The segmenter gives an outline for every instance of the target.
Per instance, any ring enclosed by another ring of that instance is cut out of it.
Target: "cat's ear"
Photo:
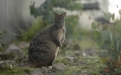
[[[66,16],[66,12],[65,12],[60,15],[63,17],[65,17]]]
[[[54,13],[54,15],[55,17],[60,16],[56,13]]]

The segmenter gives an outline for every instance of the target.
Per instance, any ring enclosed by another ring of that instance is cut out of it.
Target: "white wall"
[[[94,22],[94,19],[101,16],[104,16],[104,13],[102,12],[108,12],[108,0],[95,0],[96,3],[96,1],[99,2],[100,6],[99,4],[100,8],[100,10],[91,10],[83,11],[81,16],[80,14],[80,18],[79,22],[81,27],[88,30],[93,29],[91,27],[91,23]],[[91,19],[89,19],[90,16]],[[94,0],[93,1],[94,3]]]

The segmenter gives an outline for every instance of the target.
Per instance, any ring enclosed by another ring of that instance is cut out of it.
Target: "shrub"
[[[79,27],[79,23],[78,22],[79,16],[77,15],[70,15],[72,16],[68,16],[65,18],[66,28],[66,39],[63,47],[66,49],[80,49],[79,42],[80,44],[81,37],[81,33],[80,35],[81,28]]]
[[[2,40],[3,40],[3,34],[0,30],[0,51],[2,51],[5,47],[5,45]]]
[[[13,40],[11,38],[7,38],[11,41],[5,42],[6,38],[4,38],[8,36],[5,36],[11,34],[9,35],[13,37],[14,36],[20,36],[20,35],[12,32],[8,29],[4,29],[6,30],[0,31],[0,51],[4,50],[6,48],[7,44],[11,42]]]
[[[45,27],[45,26],[42,21],[40,17],[39,17],[36,19],[35,20],[32,25],[27,29],[29,30],[21,30],[21,38],[20,39],[24,41],[28,41],[32,40],[32,38],[36,35],[38,31]]]
[[[96,40],[97,45],[100,47],[100,51],[99,56],[101,59],[102,63],[106,64],[107,66],[111,68],[116,67],[117,67],[121,66],[121,19],[117,21],[114,25],[106,24],[105,25],[101,25],[98,23],[94,22],[91,24],[93,29],[94,36]],[[114,20],[114,14],[109,13],[105,13],[105,19],[110,20],[110,19]]]

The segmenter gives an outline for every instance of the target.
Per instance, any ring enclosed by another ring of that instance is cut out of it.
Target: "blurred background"
[[[13,67],[19,65],[28,63],[28,49],[29,45],[33,38],[37,33],[37,32],[46,27],[50,25],[54,22],[54,17],[53,12],[58,12],[56,13],[60,14],[64,12],[68,12],[65,18],[66,30],[66,38],[63,45],[59,50],[59,52],[57,58],[54,62],[56,71],[55,69],[52,73],[53,74],[49,74],[50,72],[46,69],[45,71],[40,69],[40,70],[36,69],[35,73],[39,73],[43,71],[43,75],[104,75],[102,72],[105,65],[103,65],[98,56],[101,49],[101,47],[97,46],[96,42],[97,40],[100,44],[101,43],[99,38],[99,40],[94,38],[93,31],[93,30],[91,26],[92,22],[94,27],[95,26],[94,22],[95,22],[99,25],[104,25],[104,28],[107,25],[111,25],[115,23],[120,17],[119,12],[121,15],[121,10],[118,12],[121,7],[121,1],[119,0],[0,0],[0,72],[1,70],[0,75],[39,75],[37,74],[30,74],[32,70],[33,69],[29,68],[24,69],[20,67]],[[100,59],[104,62],[107,59],[109,62],[110,57],[102,57],[106,59]],[[110,19],[112,15],[116,15],[114,20]],[[119,20],[119,25],[118,29],[120,30],[120,26],[121,22]],[[118,74],[108,74],[106,73],[105,75],[118,75]],[[119,44],[119,40],[116,47],[118,48]],[[105,56],[104,52],[101,56]],[[111,12],[106,15],[105,15],[107,12]],[[104,69],[108,72],[109,69]],[[106,20],[107,17],[110,20]],[[107,50],[107,43],[105,47],[106,47]],[[107,33],[103,36],[107,35],[108,37]],[[63,70],[65,69],[65,66],[67,70]],[[99,33],[96,34],[99,36]],[[116,71],[120,71],[120,69]],[[60,71],[57,70],[60,69]],[[55,73],[57,72],[58,74]]]
[[[0,41],[4,43],[4,44],[8,44],[15,40],[16,39],[18,41],[23,41],[30,42],[34,36],[35,36],[38,31],[47,26],[52,24],[54,20],[53,12],[56,12],[60,14],[63,12],[67,12],[67,15],[65,19],[66,23],[67,34],[66,35],[66,40],[63,46],[64,49],[87,49],[96,48],[96,47],[93,36],[91,27],[91,23],[95,21],[100,23],[101,24],[109,23],[108,24],[112,23],[112,21],[105,20],[104,17],[105,12],[108,12],[115,13],[117,19],[118,17],[118,11],[121,7],[120,1],[116,0],[115,1],[113,0],[0,0],[0,31],[4,33],[3,37]]]

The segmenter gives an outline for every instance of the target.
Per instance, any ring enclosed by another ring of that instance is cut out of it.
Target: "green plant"
[[[2,43],[3,35],[3,34],[0,30],[0,52],[5,46],[3,42]]]
[[[96,40],[97,45],[99,46],[101,50],[99,54],[99,56],[104,64],[106,64],[109,68],[109,72],[110,70],[110,68],[118,67],[121,66],[121,19],[119,20],[113,25],[108,24],[102,25],[101,25],[98,23],[94,22],[91,24],[93,29],[94,36]],[[105,19],[110,20],[110,19],[114,20],[114,15],[116,14],[106,13],[105,14]],[[120,10],[119,13],[121,16]]]
[[[70,15],[72,16],[68,16],[65,18],[66,28],[66,39],[63,47],[65,48],[63,49],[80,49],[79,42],[80,44],[81,37],[82,37],[80,33],[81,31],[81,29],[78,24],[80,24],[78,22],[79,16],[77,15]]]
[[[27,75],[25,74],[29,73],[34,70],[34,68],[24,67],[18,67],[14,66],[6,65],[6,67],[2,68],[0,68],[0,75]]]
[[[24,41],[28,41],[32,40],[32,39],[36,34],[38,31],[45,27],[45,25],[43,25],[43,23],[40,17],[39,17],[37,18],[36,18],[32,25],[29,27],[27,31],[21,30],[21,38],[20,39]]]
[[[16,36],[14,35],[19,36],[21,35],[11,32],[9,29],[7,29],[3,31],[0,31],[0,51],[4,50],[7,45],[4,41],[5,41],[6,34],[7,35]],[[8,37],[8,39],[9,39],[9,38]],[[11,40],[10,41],[11,43]]]
[[[78,11],[82,9],[83,5],[82,7],[81,3],[78,3],[74,0],[45,0],[45,1],[41,6],[37,7],[35,7],[35,1],[30,7],[30,11],[31,15],[35,16],[33,17],[41,16],[44,23],[45,24],[52,23],[53,22],[53,18],[54,18],[52,14],[54,13],[52,12],[56,10],[53,9],[58,8],[63,8],[67,10],[74,11],[74,10]]]

